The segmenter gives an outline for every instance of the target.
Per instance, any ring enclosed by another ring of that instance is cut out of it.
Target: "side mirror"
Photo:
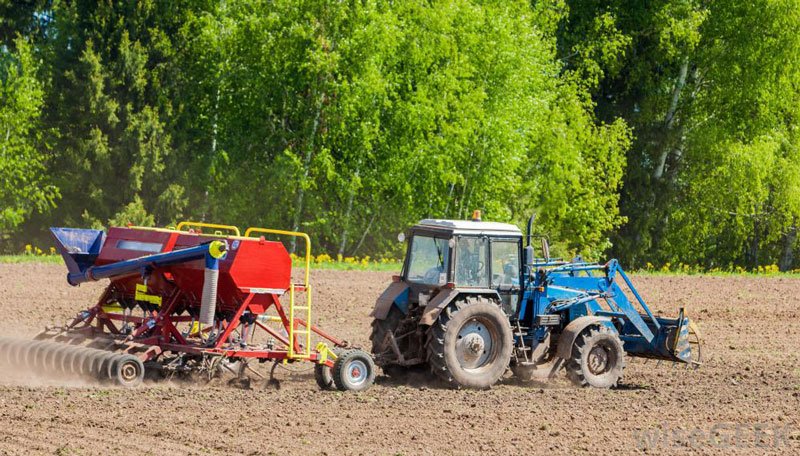
[[[542,248],[543,254],[545,261],[549,261],[550,257],[549,246],[548,240],[546,238],[542,238]]]
[[[406,238],[404,233],[402,232],[398,234],[397,239],[401,243],[405,241]]]

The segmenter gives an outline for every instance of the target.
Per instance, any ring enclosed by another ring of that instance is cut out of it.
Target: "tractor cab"
[[[515,225],[495,222],[426,219],[409,229],[407,252],[400,280],[410,285],[413,289],[427,292],[432,295],[442,290],[458,290],[467,294],[491,294],[500,297],[506,314],[511,316],[515,313],[520,297],[522,241],[522,233]]]

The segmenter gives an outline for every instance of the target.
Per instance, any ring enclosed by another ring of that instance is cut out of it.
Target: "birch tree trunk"
[[[206,172],[206,183],[204,191],[201,218],[201,222],[205,222],[207,216],[209,204],[209,193],[211,185],[211,181],[212,177],[210,171],[217,154],[218,119],[220,92],[219,85],[216,91],[212,127],[212,135],[210,155],[210,162]]]
[[[379,213],[375,212],[370,219],[369,223],[364,231],[357,244],[354,248],[350,256],[354,257],[362,245],[372,226],[378,214]]]
[[[351,187],[348,198],[347,208],[342,223],[342,231],[338,254],[344,256],[348,235],[348,230],[350,222],[354,200],[355,194],[356,193],[355,188]],[[355,173],[356,180],[359,178],[359,166],[357,163]]]
[[[783,237],[782,242],[782,251],[779,263],[779,269],[783,272],[791,270],[794,260],[794,249],[797,239],[797,226],[793,225],[790,229]]]
[[[668,136],[673,127],[677,111],[681,98],[681,94],[686,84],[689,64],[689,58],[685,56],[680,68],[678,78],[674,87],[669,108],[666,114],[664,122],[664,127],[665,135]],[[672,149],[672,142],[665,138],[653,175],[656,180],[661,180],[663,176],[668,158]]]
[[[310,132],[306,142],[306,148],[303,160],[303,173],[302,178],[298,184],[297,192],[292,223],[292,231],[298,231],[303,211],[304,198],[305,194],[305,187],[310,171],[310,165],[315,148],[315,141],[320,121],[324,95],[324,93],[317,96],[315,103],[315,111]],[[290,243],[290,253],[296,252],[296,238],[292,237]]]

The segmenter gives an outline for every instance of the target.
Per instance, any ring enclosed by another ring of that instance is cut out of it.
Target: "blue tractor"
[[[658,359],[695,366],[700,365],[700,334],[681,308],[677,318],[655,317],[616,260],[601,264],[550,258],[547,238],[541,238],[541,256],[537,256],[531,244],[533,217],[529,220],[526,237],[515,225],[480,221],[479,214],[471,221],[425,219],[399,236],[408,243],[402,271],[378,299],[372,313],[372,353],[386,375],[398,376],[413,366],[428,366],[434,374],[452,386],[482,389],[497,383],[508,369],[523,381],[547,381],[563,370],[575,385],[608,388],[617,386],[623,374],[626,356]]]

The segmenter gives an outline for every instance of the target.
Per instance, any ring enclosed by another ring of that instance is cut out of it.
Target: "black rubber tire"
[[[135,356],[128,354],[123,355],[117,355],[111,360],[110,369],[110,377],[117,385],[128,388],[137,386],[142,383],[145,373],[144,365],[140,359]]]
[[[333,378],[332,372],[332,368],[324,364],[314,364],[314,374],[315,380],[319,387],[323,390],[328,391],[335,390],[336,388]]]
[[[332,368],[324,364],[315,364],[314,371],[315,380],[320,388],[326,391],[335,390],[336,388],[333,379]],[[346,350],[339,348],[335,348],[331,351],[338,357]]]
[[[427,344],[428,362],[435,374],[451,386],[485,390],[495,384],[504,374],[509,366],[513,348],[513,338],[509,320],[497,302],[478,296],[470,296],[454,301],[443,310],[430,330]],[[485,325],[492,335],[492,351],[485,363],[476,368],[465,369],[458,360],[456,346],[461,329],[467,324],[476,321]]]
[[[571,356],[566,365],[567,376],[574,385],[581,387],[592,387],[606,389],[617,386],[619,381],[622,377],[625,365],[625,354],[622,343],[617,333],[604,326],[592,326],[584,330],[576,339],[572,349]],[[592,361],[590,360],[593,350],[605,359],[600,368],[592,367]]]
[[[337,389],[341,391],[363,391],[369,388],[374,381],[376,369],[373,359],[369,354],[361,350],[355,349],[342,352],[335,361],[332,370],[333,379]],[[366,372],[361,371],[366,368]]]

